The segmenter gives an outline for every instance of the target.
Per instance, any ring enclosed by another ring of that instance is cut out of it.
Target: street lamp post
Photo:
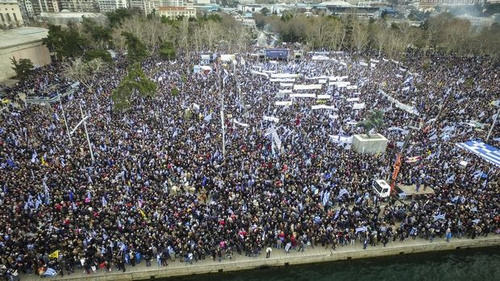
[[[498,119],[498,117],[500,113],[500,104],[497,111],[497,112],[494,117],[493,122],[488,133],[486,140],[487,142],[489,139],[491,134]]]

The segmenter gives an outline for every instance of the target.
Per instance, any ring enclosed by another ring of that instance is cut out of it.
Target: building
[[[0,0],[0,25],[3,26],[11,26],[9,27],[16,26],[21,26],[23,23],[23,18],[21,12],[20,7],[17,1],[18,0]]]
[[[112,12],[116,10],[117,9],[123,8],[127,8],[128,6],[128,1],[126,0],[98,0],[99,11],[102,13]]]
[[[55,25],[67,25],[71,22],[76,23],[82,22],[84,17],[92,19],[97,22],[103,22],[107,19],[103,14],[99,13],[90,13],[68,12],[62,12],[58,13],[41,13],[40,18],[45,22]]]
[[[25,27],[18,28],[12,29],[5,31],[0,31],[0,52],[0,81],[4,81],[15,76],[16,75],[12,67],[11,58],[15,57],[17,60],[25,58],[30,59],[33,63],[35,67],[39,66],[43,66],[51,63],[50,53],[47,47],[42,43],[42,39],[48,36],[48,30],[43,28]]]
[[[164,16],[168,18],[175,18],[179,16],[182,16],[190,18],[191,17],[196,17],[196,12],[194,8],[181,7],[177,7],[165,6],[163,7],[159,7],[158,12],[159,16],[162,17]]]
[[[56,13],[60,11],[58,1],[54,0],[31,0],[31,2],[33,9],[33,15],[35,16],[39,16],[42,12],[49,13]]]
[[[156,11],[162,6],[161,1],[162,0],[146,0],[145,5],[145,11],[146,15],[152,14],[152,13]]]
[[[99,5],[97,1],[91,0],[59,0],[59,8],[61,11],[66,10],[72,12],[98,12],[99,10]]]
[[[161,0],[161,6],[170,7],[181,7],[186,6],[186,0]]]
[[[18,2],[22,16],[23,16],[24,21],[26,21],[34,16],[33,6],[31,0],[19,0]]]
[[[422,10],[431,9],[438,5],[440,6],[461,5],[468,5],[481,4],[485,1],[483,0],[420,0],[418,7]]]

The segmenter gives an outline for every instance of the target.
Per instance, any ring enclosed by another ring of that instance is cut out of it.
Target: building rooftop
[[[0,31],[0,49],[4,49],[10,47],[17,46],[25,44],[39,41],[44,38],[48,36],[48,29],[35,27],[21,27],[13,29]]]
[[[181,6],[161,6],[163,7],[158,7],[158,10],[163,11],[176,11],[193,10],[191,9],[186,8],[188,7]]]
[[[323,2],[315,6],[324,6],[329,7],[327,6],[344,7],[355,7],[349,3],[340,0],[337,0],[333,1]]]

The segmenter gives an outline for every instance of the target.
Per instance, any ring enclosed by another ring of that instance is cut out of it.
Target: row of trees
[[[66,69],[65,75],[80,82],[92,91],[95,76],[105,71],[113,62],[110,50],[114,50],[118,53],[126,52],[128,64],[127,73],[119,85],[113,92],[111,97],[116,109],[123,110],[130,108],[132,101],[137,95],[144,96],[153,96],[157,86],[144,74],[141,65],[144,59],[151,55],[158,55],[166,59],[174,59],[181,49],[180,55],[187,54],[191,51],[206,51],[216,49],[227,52],[240,52],[247,48],[251,39],[251,33],[247,28],[237,23],[231,16],[215,14],[193,18],[180,17],[175,19],[159,18],[152,15],[145,17],[125,9],[119,9],[114,12],[106,13],[107,21],[102,23],[89,19],[84,19],[81,24],[71,24],[66,28],[59,26],[50,25],[48,37],[43,40],[59,61],[68,65]]]
[[[332,16],[306,17],[301,15],[297,16],[286,14],[281,17],[272,15],[265,17],[259,14],[254,17],[258,26],[267,28],[280,35],[281,41],[293,43],[297,42],[305,44],[310,49],[367,51],[368,50],[382,52],[391,57],[395,57],[410,48],[439,51],[464,55],[472,54],[489,55],[496,58],[500,57],[500,24],[494,24],[488,27],[475,27],[467,20],[457,18],[448,13],[444,13],[426,20],[422,25],[412,25],[408,22],[391,23],[385,18],[378,20],[364,20],[359,18],[354,14],[344,15],[340,17]]]

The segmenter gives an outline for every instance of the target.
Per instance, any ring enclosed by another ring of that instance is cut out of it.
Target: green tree
[[[162,43],[160,48],[159,53],[162,58],[170,60],[174,59],[176,55],[176,51],[175,47],[173,43],[169,41],[167,41]]]
[[[49,48],[49,50],[56,53],[58,59],[81,57],[88,46],[88,42],[80,33],[75,25],[70,24],[67,29],[63,29],[59,26],[49,25],[49,29],[48,36],[41,41]]]
[[[112,43],[112,31],[111,27],[106,27],[101,25],[97,23],[93,20],[88,18],[84,18],[82,22],[83,27],[85,32],[89,35],[95,44],[96,47],[101,48],[109,48]]]
[[[107,63],[111,63],[113,61],[110,53],[106,50],[101,50],[97,49],[99,50],[90,50],[86,52],[84,56],[86,62],[87,61],[91,61],[95,59],[100,59]]]
[[[266,7],[265,7],[261,9],[260,13],[265,16],[267,16],[269,14],[270,10]]]
[[[381,128],[384,124],[383,120],[384,116],[384,112],[380,110],[371,110],[368,114],[367,118],[360,124],[364,129],[366,134],[370,136],[369,132],[373,129],[377,130]]]
[[[156,84],[150,79],[146,76],[141,67],[140,63],[136,63],[129,67],[128,73],[113,92],[111,97],[113,102],[113,107],[118,110],[126,110],[130,108],[133,99],[135,94],[145,97],[151,97],[155,94],[156,88]]]
[[[13,65],[12,69],[16,72],[16,78],[23,81],[29,78],[29,77],[34,66],[33,65],[32,61],[29,59],[20,59],[18,62],[13,56],[11,59]]]
[[[122,36],[125,37],[125,42],[127,46],[127,55],[129,63],[132,64],[136,63],[141,61],[148,56],[148,52],[145,45],[135,36],[132,33],[128,32],[121,32]]]
[[[115,12],[110,12],[106,13],[106,16],[108,20],[110,28],[114,28],[120,26],[125,19],[133,17],[132,16],[132,14],[128,9],[124,8],[120,8],[113,11]]]

